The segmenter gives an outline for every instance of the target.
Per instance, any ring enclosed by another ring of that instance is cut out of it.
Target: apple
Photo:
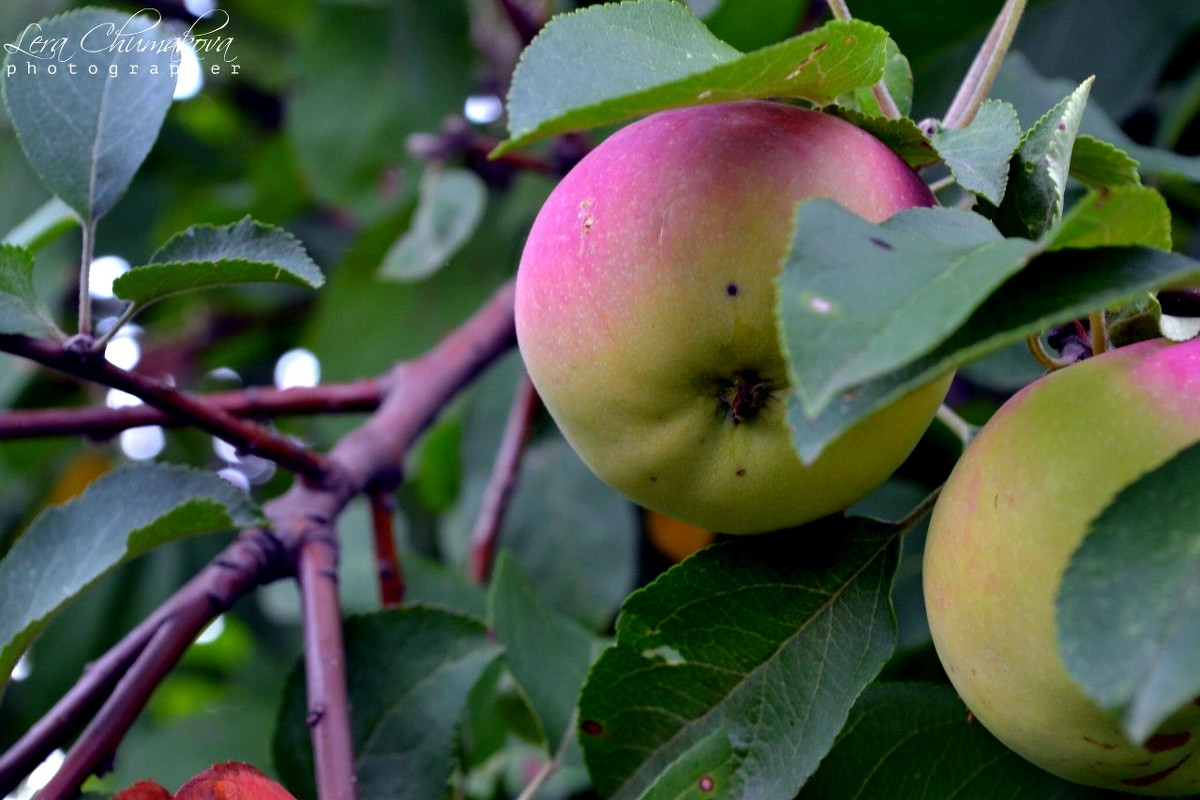
[[[1120,490],[1200,438],[1200,339],[1176,345],[1157,339],[1121,348],[1042,377],[1009,400],[981,430],[947,480],[933,513],[924,558],[924,592],[935,647],[954,686],[976,718],[1011,749],[1050,772],[1079,783],[1140,794],[1172,797],[1200,791],[1200,706],[1191,703],[1165,722],[1143,746],[1124,738],[1114,717],[1091,702],[1071,680],[1057,650],[1054,604],[1068,561],[1094,519]]]
[[[784,409],[788,380],[776,327],[776,280],[789,244],[795,205],[808,197],[827,197],[871,221],[881,221],[901,209],[936,203],[928,188],[904,162],[874,137],[834,116],[773,102],[751,101],[686,108],[654,114],[616,132],[585,157],[556,187],[537,217],[525,246],[517,277],[515,314],[519,348],[535,386],[569,443],[600,478],[642,506],[712,531],[747,533],[786,528],[844,509],[880,485],[911,451],[936,412],[951,379],[942,377],[864,421],[830,446],[813,465],[804,466],[795,453]]]

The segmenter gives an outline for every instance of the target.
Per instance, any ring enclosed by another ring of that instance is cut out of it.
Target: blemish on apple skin
[[[649,476],[650,483],[655,483],[658,481],[658,477],[654,475]]]
[[[1115,748],[1116,744],[1100,742],[1084,735],[1083,740],[1091,744],[1106,750],[1110,750]]]
[[[697,95],[697,100],[705,100],[712,95],[712,90],[704,90]]]
[[[726,288],[726,294],[731,297],[737,296],[739,292],[739,286],[735,283],[729,283]]]
[[[744,468],[741,468],[737,469],[735,474],[739,477],[744,477],[746,474],[746,468],[742,467]]]
[[[1124,785],[1137,788],[1150,786],[1161,781],[1170,775],[1191,758],[1191,754],[1189,754],[1177,762],[1158,772],[1149,775],[1133,778],[1125,779],[1120,782]]]
[[[698,788],[703,792],[707,793],[712,791],[715,787],[715,781],[709,776],[702,776],[698,783]]]
[[[581,724],[581,731],[585,734],[592,736],[600,735],[603,731],[603,726],[598,721],[592,720],[584,720]]]
[[[1168,734],[1157,734],[1149,738],[1144,745],[1147,750],[1152,753],[1160,753],[1181,747],[1187,744],[1191,738],[1191,733],[1186,731]]]

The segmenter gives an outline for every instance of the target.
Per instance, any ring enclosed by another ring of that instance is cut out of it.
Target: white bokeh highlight
[[[316,387],[320,381],[320,367],[319,360],[312,352],[302,348],[297,348],[283,354],[277,361],[274,371],[274,385],[279,389]]]

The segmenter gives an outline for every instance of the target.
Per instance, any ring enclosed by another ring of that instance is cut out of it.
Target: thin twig
[[[267,458],[311,481],[320,482],[327,478],[330,468],[327,461],[306,448],[255,423],[237,418],[229,413],[179,391],[161,380],[118,368],[96,353],[81,353],[55,343],[18,335],[1,335],[0,350],[24,357],[70,375],[122,390],[139,398],[175,418],[229,442],[241,451]]]
[[[1057,370],[1069,365],[1070,363],[1054,357],[1046,350],[1039,335],[1028,336],[1026,340],[1029,350],[1036,360],[1044,367],[1049,370]]]
[[[470,538],[470,576],[476,583],[486,583],[490,574],[505,514],[516,484],[522,454],[540,405],[540,399],[528,376],[523,375],[519,381],[506,423],[505,430],[482,501],[481,508]]]
[[[211,615],[207,609],[193,605],[173,615],[159,627],[128,672],[123,676],[94,719],[68,753],[61,767],[39,794],[39,800],[69,800],[77,795],[79,786],[96,770],[97,765],[110,763],[118,745],[135,720],[151,694],[190,644],[209,622]]]
[[[297,575],[303,604],[304,655],[308,709],[306,720],[312,740],[318,797],[322,800],[355,800],[357,795],[345,668],[345,661],[338,590],[338,543],[330,522],[314,515],[310,520],[313,526],[303,535]]]
[[[396,546],[394,526],[395,500],[391,487],[374,487],[368,492],[371,514],[377,573],[381,603],[385,608],[399,606],[402,602],[406,587]]]
[[[256,419],[332,413],[370,412],[377,408],[383,395],[380,383],[372,378],[347,383],[284,389],[255,387],[195,396],[198,401],[236,417]],[[186,427],[190,422],[147,405],[116,408],[101,407],[16,410],[0,413],[0,440],[85,435],[94,439],[105,439],[130,428],[153,425],[169,428]]]
[[[529,44],[537,34],[543,23],[537,19],[516,0],[498,0],[500,6],[520,39],[523,46]]]
[[[981,47],[943,119],[943,127],[953,129],[965,127],[971,123],[983,102],[987,97],[1010,46],[1026,4],[1026,0],[1007,0]]]
[[[544,785],[561,767],[570,744],[574,737],[578,719],[578,709],[576,708],[572,714],[563,737],[553,757],[543,765],[526,786],[516,800],[533,800]]]

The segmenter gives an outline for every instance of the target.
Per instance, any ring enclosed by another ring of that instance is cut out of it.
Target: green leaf
[[[1138,168],[1138,162],[1117,146],[1089,135],[1081,134],[1075,140],[1070,163],[1070,176],[1093,188],[1122,186],[1132,184],[1136,185],[1141,183]]]
[[[3,243],[17,245],[33,251],[39,250],[72,231],[78,229],[78,220],[73,210],[57,197],[52,197],[12,229],[4,236]]]
[[[632,0],[559,15],[549,22],[522,55],[507,99],[510,137],[495,152],[502,153],[541,137],[619,122],[647,113],[677,107],[752,98],[799,97],[824,105],[843,93],[875,83],[883,73],[887,34],[879,27],[858,21],[835,21],[802,35],[746,55],[715,38],[685,6],[665,0]]]
[[[358,794],[362,799],[423,800],[442,797],[455,764],[457,729],[468,695],[490,664],[498,657],[502,649],[490,640],[484,624],[439,609],[408,607],[347,619],[344,634],[348,688]],[[316,797],[302,665],[292,674],[280,713],[273,746],[275,765],[291,790],[303,800]]]
[[[877,226],[828,200],[816,199],[801,203],[796,214],[792,243],[779,282],[779,313],[782,347],[788,362],[792,391],[810,418],[821,412],[842,392],[912,361],[952,334],[1003,280],[1022,268],[1039,248],[1035,243],[1021,239],[1004,239],[987,220],[976,214],[949,208],[920,208],[904,210]]]
[[[945,373],[1051,327],[1177,282],[1200,282],[1200,263],[1180,255],[1142,247],[1122,248],[1103,247],[1086,250],[1063,250],[1041,255],[997,289],[957,331],[928,354],[894,372],[854,388],[814,419],[805,418],[800,402],[789,400],[788,413],[798,451],[806,462],[811,462],[836,438],[869,415]]]
[[[46,326],[41,315],[41,308],[35,295],[32,280],[34,265],[33,255],[23,247],[0,243],[0,333],[39,335],[45,331]]]
[[[287,58],[271,57],[271,63],[286,63],[292,90],[279,92],[286,97],[285,129],[306,183],[319,201],[330,205],[348,206],[371,222],[397,205],[393,192],[405,200],[414,188],[405,177],[420,174],[405,146],[410,134],[437,130],[446,116],[462,113],[464,99],[473,91],[477,53],[472,49],[467,3],[420,0],[391,0],[385,3],[314,3],[289,17],[303,20],[299,42]],[[264,50],[282,45],[277,34],[270,35]]]
[[[510,550],[524,572],[538,588],[539,596],[548,606],[594,629],[607,626],[619,604],[634,586],[638,540],[637,513],[626,499],[601,482],[562,439],[556,438],[530,446],[523,457],[520,479],[505,520],[500,544]]]
[[[551,751],[556,750],[563,738],[571,733],[571,723],[578,697],[592,659],[593,635],[573,620],[545,607],[539,600],[511,554],[504,552],[499,557],[491,582],[489,619],[499,641],[505,646],[507,664],[513,675],[525,691],[542,724]]]
[[[1125,134],[1117,124],[1094,103],[1089,105],[1080,127],[1080,132],[1114,144],[1136,159],[1143,174],[1176,174],[1193,181],[1200,181],[1200,157],[1184,155],[1136,143]],[[992,95],[1012,102],[1024,119],[1030,118],[1074,88],[1074,83],[1064,79],[1048,79],[1037,73],[1022,53],[1014,51],[1009,54],[997,77]]]
[[[262,517],[245,495],[215,474],[180,467],[153,464],[132,467],[99,477],[80,497],[40,513],[0,563],[0,638],[0,679],[7,679],[21,653],[60,610],[96,580],[119,565],[174,539],[260,525]]]
[[[723,729],[719,728],[684,752],[659,776],[639,800],[725,800],[733,795],[733,780],[734,752],[728,737]]]
[[[853,110],[840,107],[829,107],[827,111],[843,118],[878,138],[914,169],[938,163],[942,160],[934,146],[913,120],[907,118],[893,119],[878,116],[872,117]]]
[[[856,697],[891,654],[896,636],[889,595],[898,560],[899,538],[891,526],[858,518],[827,518],[797,530],[736,539],[702,550],[627,599],[617,624],[617,642],[594,664],[580,700],[580,737],[597,792],[614,800],[638,798],[685,758],[687,770],[735,775],[729,798],[790,799],[829,749]],[[721,731],[728,737],[734,757],[719,744]],[[802,541],[806,558],[795,558]]]
[[[1087,535],[1067,566],[1056,604],[1059,651],[1072,677],[1097,704],[1119,716],[1124,733],[1135,742],[1144,742],[1167,718],[1200,695],[1200,494],[1195,478],[1200,474],[1200,445],[1193,445],[1123,489],[1114,500],[1092,523]]]
[[[967,709],[950,686],[898,683],[869,686],[850,713],[850,718],[830,753],[796,800],[825,800],[843,798],[902,800],[943,800],[947,798],[969,798],[973,800],[1009,800],[1035,797],[1039,800],[1099,800],[1104,797],[1125,797],[1063,781],[1026,761],[992,737],[982,725],[971,720]]]
[[[999,204],[1004,196],[1009,174],[1009,162],[1021,139],[1021,129],[1015,109],[1004,101],[986,100],[981,106],[974,120],[965,129],[938,128],[931,138],[938,153],[945,161],[958,183],[963,189],[978,194],[994,204]]]
[[[142,305],[179,293],[234,284],[257,282],[274,282],[317,288],[323,284],[324,277],[298,240],[285,230],[246,218],[236,223],[220,227],[196,225],[173,237],[151,256],[149,263],[126,272],[114,281],[113,290],[122,299]]]
[[[1106,311],[1106,326],[1109,339],[1115,348],[1165,335],[1161,305],[1154,293],[1146,293],[1123,304],[1116,310]]]
[[[1093,79],[1088,79],[1044,115],[1025,135],[1011,165],[1007,192],[994,217],[997,227],[1005,234],[1035,239],[1041,236],[1055,224],[1062,214],[1073,145],[1085,108]]]
[[[93,222],[105,214],[124,192],[155,142],[171,101],[177,78],[171,74],[174,32],[154,17],[90,8],[59,15],[30,27],[5,59],[4,96],[14,128],[29,161],[46,185],[85,221]],[[33,47],[34,35],[62,46],[54,57]]]
[[[444,265],[472,235],[482,219],[487,197],[485,184],[473,171],[466,169],[431,170],[427,170],[421,189],[419,204],[409,228],[389,249],[380,268],[380,277],[414,282],[429,277]]]
[[[1139,185],[1120,185],[1091,191],[1071,208],[1068,214],[1043,238],[1049,250],[1106,246],[1132,246],[1141,245],[1167,250],[1171,250],[1171,213],[1163,197],[1153,189]]]
[[[913,90],[913,76],[911,66],[893,39],[889,37],[886,43],[886,57],[883,75],[884,82],[903,117],[908,117],[911,111]],[[853,91],[836,98],[839,106],[857,111],[872,117],[882,116],[878,101],[875,97],[872,84]]]

